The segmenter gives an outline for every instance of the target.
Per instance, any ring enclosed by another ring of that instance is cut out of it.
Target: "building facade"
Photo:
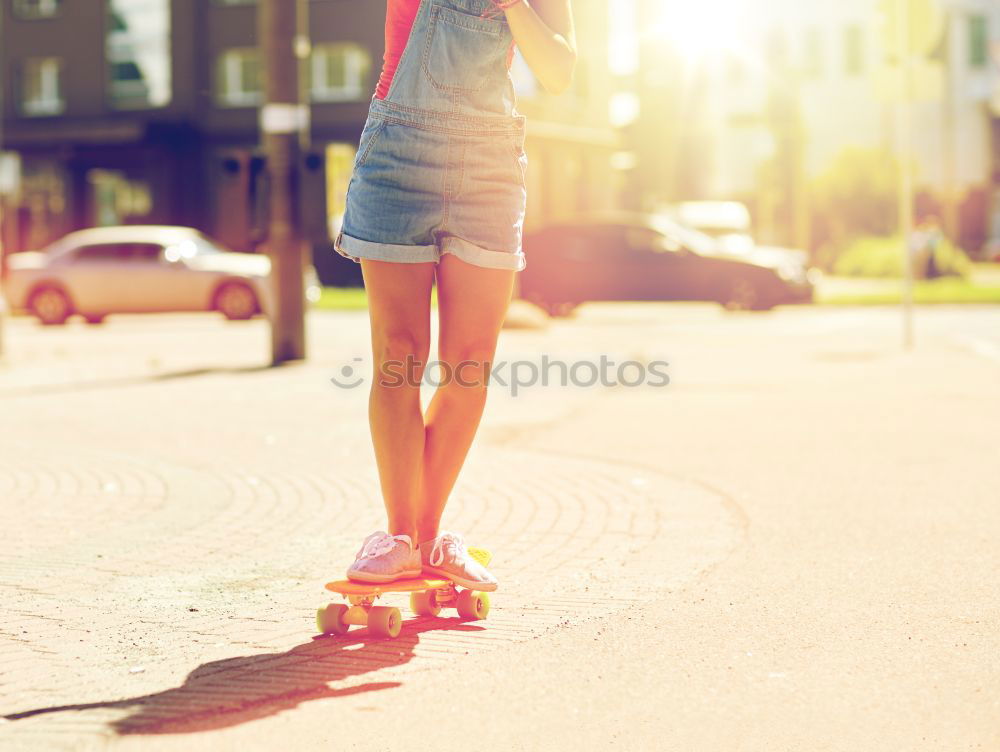
[[[641,115],[628,133],[639,158],[635,171],[637,203],[653,205],[691,199],[741,199],[753,206],[759,238],[768,242],[816,247],[817,234],[810,231],[810,185],[850,149],[878,152],[898,158],[896,121],[899,81],[891,50],[894,0],[841,0],[823,3],[797,0],[716,0],[710,5],[717,17],[695,12],[682,0],[637,0],[642,56],[636,88],[641,100]],[[940,212],[952,234],[973,254],[989,239],[1000,239],[1000,3],[995,0],[910,0],[918,46],[911,108],[914,136],[911,160],[915,166],[921,213]],[[656,20],[681,29],[641,36]],[[695,42],[684,43],[688,32]]]
[[[780,152],[786,127],[803,191],[846,150],[858,148],[894,154],[899,159],[896,122],[900,85],[898,67],[893,64],[893,19],[886,11],[894,5],[876,0],[842,0],[836,3],[808,3],[774,0],[757,19],[756,37],[746,50],[727,59],[714,105],[718,152],[711,191],[725,196],[767,193],[761,182],[761,166]],[[975,253],[991,238],[1000,238],[1000,4],[993,0],[927,0],[911,3],[916,44],[910,111],[913,125],[913,162],[921,201],[918,213],[942,213],[951,232],[968,251]],[[785,123],[773,119],[776,90],[793,109]]]
[[[83,3],[70,0],[4,0],[0,43],[0,69],[3,75],[3,147],[21,157],[20,191],[14,215],[13,249],[39,247],[68,231],[84,227],[122,223],[174,223],[199,227],[234,247],[248,249],[256,243],[251,201],[252,157],[259,141],[257,121],[261,95],[260,64],[256,41],[256,3],[243,0],[105,0]],[[304,84],[312,107],[312,140],[316,144],[357,142],[382,51],[382,10],[377,4],[344,0],[315,0],[309,4],[312,51],[305,68]]]

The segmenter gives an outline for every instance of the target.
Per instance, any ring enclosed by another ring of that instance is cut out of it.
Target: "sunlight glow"
[[[609,32],[608,37],[608,55],[609,69],[613,75],[627,75],[634,74],[639,68],[639,55],[636,36],[635,0],[617,0],[609,4],[608,9]]]
[[[720,55],[737,47],[744,36],[747,4],[744,0],[704,0],[675,2],[664,3],[659,15],[645,33],[663,40],[685,59],[694,62],[701,62]]]
[[[624,127],[635,121],[639,114],[640,110],[640,101],[638,96],[633,92],[618,92],[611,95],[609,102],[609,118],[610,122],[613,127]]]

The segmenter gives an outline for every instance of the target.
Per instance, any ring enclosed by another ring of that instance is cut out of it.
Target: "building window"
[[[223,52],[219,57],[217,67],[217,79],[216,94],[219,104],[229,107],[246,107],[259,105],[262,100],[262,91],[259,53],[256,48],[235,48]]]
[[[97,226],[107,226],[123,224],[131,219],[150,215],[152,209],[152,193],[150,185],[146,182],[129,180],[124,173],[114,170],[92,169],[87,171],[86,177],[91,189],[91,222]]]
[[[13,7],[14,16],[20,19],[38,19],[51,18],[58,14],[60,0],[14,0]]]
[[[350,101],[365,98],[371,64],[371,59],[368,51],[359,45],[352,43],[315,44],[312,51],[309,88],[312,100],[317,102]]]
[[[820,79],[823,74],[823,41],[821,29],[817,27],[811,27],[806,30],[804,35],[803,74],[807,79]]]
[[[845,63],[845,72],[851,76],[863,75],[865,66],[863,29],[860,25],[852,24],[845,29],[844,43]]]
[[[23,72],[22,97],[22,110],[25,115],[34,116],[56,115],[64,111],[61,83],[61,61],[56,58],[30,58],[25,61]]]
[[[988,65],[989,59],[988,18],[984,15],[973,15],[968,19],[969,57],[969,65],[973,68],[984,68]]]
[[[170,102],[172,94],[170,5],[169,0],[107,0],[109,25],[106,41],[106,50],[111,104],[118,109],[133,109],[165,106]]]

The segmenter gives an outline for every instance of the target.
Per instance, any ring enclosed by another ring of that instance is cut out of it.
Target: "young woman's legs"
[[[438,388],[427,410],[425,436],[423,447],[423,489],[421,505],[416,521],[418,543],[435,538],[446,501],[456,481],[478,427],[485,404],[487,381],[501,326],[511,298],[515,272],[477,267],[449,253],[442,255],[437,270],[439,325],[439,359],[448,367],[451,378]]]
[[[425,429],[421,412],[419,386],[430,347],[430,297],[435,272],[433,263],[397,263],[362,259],[361,263],[368,299],[372,338],[373,366],[373,381],[370,393],[369,416],[372,438],[391,535],[409,535],[414,546],[418,543],[416,526],[421,498],[421,473],[425,447]]]

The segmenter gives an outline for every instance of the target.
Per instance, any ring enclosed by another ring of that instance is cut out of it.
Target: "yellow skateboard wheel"
[[[411,609],[416,615],[425,616],[438,616],[441,610],[441,606],[437,604],[437,602],[434,591],[416,591],[411,593],[410,600]]]
[[[479,592],[468,590],[464,590],[459,594],[456,605],[458,612],[463,618],[470,619],[481,620],[487,617],[490,607],[490,601],[487,593]]]
[[[368,628],[371,635],[394,638],[400,634],[402,623],[402,618],[399,609],[394,607],[372,607],[368,613]]]
[[[349,625],[343,622],[344,616],[349,608],[343,604],[331,604],[318,609],[316,622],[319,633],[324,634],[345,634],[349,629]]]

